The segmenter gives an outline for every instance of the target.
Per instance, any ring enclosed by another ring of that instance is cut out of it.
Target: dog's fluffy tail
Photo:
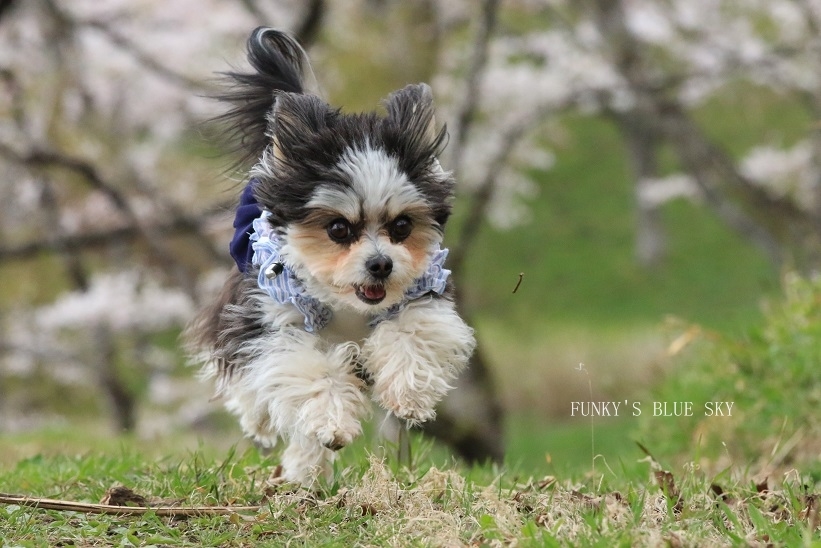
[[[296,40],[285,32],[265,27],[259,27],[252,32],[247,42],[247,58],[255,72],[222,72],[228,85],[224,92],[214,95],[217,100],[230,104],[231,108],[224,114],[217,117],[214,121],[225,125],[226,135],[233,153],[238,154],[238,164],[243,165],[257,161],[267,145],[268,114],[274,104],[276,92],[305,93],[305,80],[313,78],[309,60],[305,51]]]

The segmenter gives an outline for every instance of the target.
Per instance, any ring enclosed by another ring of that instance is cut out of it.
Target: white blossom
[[[638,181],[637,188],[638,199],[641,205],[646,208],[655,208],[675,199],[682,198],[694,201],[699,200],[702,196],[700,189],[692,176],[682,173],[676,173],[664,177],[654,178],[643,178]]]
[[[130,271],[94,275],[88,291],[75,291],[64,294],[52,304],[41,308],[37,312],[35,325],[38,329],[49,330],[72,328],[91,328],[98,325],[103,325],[116,332],[137,331],[157,331],[184,324],[193,314],[193,304],[188,296],[180,289],[161,287],[155,279]]]
[[[740,162],[740,169],[743,175],[766,189],[774,195],[781,197],[790,197],[798,206],[811,211],[817,207],[817,188],[821,174],[816,163],[815,152],[811,142],[804,140],[789,148],[780,149],[769,146],[759,146],[752,149]]]

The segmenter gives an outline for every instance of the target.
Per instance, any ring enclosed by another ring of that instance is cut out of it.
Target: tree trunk
[[[666,236],[659,209],[659,204],[648,201],[644,196],[643,190],[648,181],[657,178],[659,174],[658,168],[657,149],[658,136],[650,119],[640,106],[625,114],[616,117],[618,126],[626,141],[633,173],[636,223],[635,221],[635,258],[642,266],[651,267],[660,263],[666,255]]]
[[[484,357],[481,342],[477,340],[477,347],[468,369],[457,382],[457,387],[445,399],[439,407],[436,421],[425,425],[424,431],[453,447],[465,459],[472,462],[492,460],[501,461],[504,455],[503,422],[504,413],[487,363]],[[458,178],[458,170],[463,159],[464,145],[468,137],[473,120],[480,103],[479,83],[486,66],[490,41],[495,30],[499,6],[498,0],[484,0],[474,41],[472,58],[466,79],[465,93],[462,106],[456,117],[456,128],[450,144],[451,159]],[[471,196],[472,202],[468,221],[460,227],[460,238],[452,247],[448,266],[454,270],[454,278],[458,287],[465,278],[464,266],[475,236],[484,222],[486,205],[492,193],[496,178],[490,173],[477,195]],[[461,293],[457,290],[456,299],[457,307],[465,320],[471,325],[470,315],[461,298]],[[512,145],[501,152],[495,169],[498,171],[510,152]]]
[[[136,427],[136,400],[134,395],[127,387],[121,378],[116,367],[116,348],[110,331],[106,326],[100,325],[94,329],[93,339],[97,358],[96,369],[98,382],[108,398],[114,417],[115,423],[119,431],[133,432]]]

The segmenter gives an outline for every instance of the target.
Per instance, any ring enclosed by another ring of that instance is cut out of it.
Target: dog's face
[[[396,304],[429,266],[431,254],[442,240],[442,231],[449,214],[454,180],[442,170],[436,158],[445,134],[434,130],[432,99],[428,86],[420,85],[405,88],[386,99],[387,115],[343,115],[311,95],[280,94],[271,118],[271,150],[256,168],[258,201],[271,213],[271,221],[286,241],[282,251],[287,265],[300,277],[310,294],[332,306],[342,305],[373,314]]]

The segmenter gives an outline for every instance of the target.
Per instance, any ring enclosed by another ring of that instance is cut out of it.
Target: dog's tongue
[[[373,300],[378,300],[384,298],[386,293],[384,287],[376,285],[372,286],[366,286],[362,287],[362,292],[364,296],[368,299]]]

